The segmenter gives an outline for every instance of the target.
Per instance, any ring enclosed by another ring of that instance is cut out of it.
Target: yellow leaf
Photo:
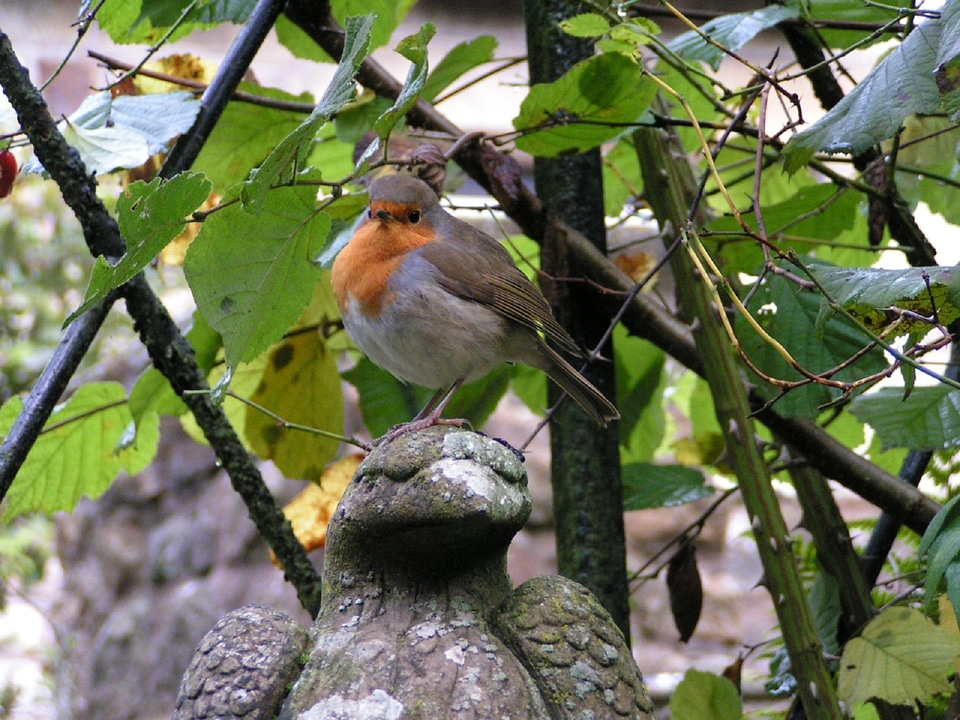
[[[718,433],[700,433],[692,438],[680,438],[671,445],[678,462],[687,467],[693,467],[714,464],[722,454],[725,447],[724,438]]]
[[[200,231],[201,223],[197,222],[188,222],[183,231],[166,246],[159,256],[159,262],[161,266],[182,266],[184,258],[189,247]],[[222,196],[216,193],[211,193],[206,202],[198,210],[207,211],[217,206]]]
[[[284,514],[291,523],[295,536],[308,552],[325,545],[327,527],[339,501],[350,482],[364,455],[357,453],[338,460],[326,468],[318,485],[312,483],[284,508]],[[279,564],[275,556],[271,553],[273,563]]]
[[[940,596],[938,600],[940,621],[939,625],[948,632],[956,639],[960,640],[960,624],[958,624],[957,616],[953,606],[946,594]],[[960,672],[960,655],[954,661],[955,668]]]
[[[645,251],[630,253],[624,253],[617,255],[614,259],[614,264],[635,282],[639,282],[645,278],[656,264],[657,259]],[[653,287],[653,283],[648,283],[645,289],[648,290]]]
[[[145,69],[174,77],[205,83],[209,83],[215,76],[218,66],[198,56],[187,54],[174,54],[146,64]],[[195,88],[171,83],[139,74],[134,81],[139,94],[145,94],[169,92],[175,89],[195,89]]]
[[[315,329],[291,335],[275,345],[267,352],[267,363],[257,389],[250,398],[252,402],[262,406],[287,422],[336,434],[342,434],[344,410],[342,387],[334,352],[328,348],[319,332]],[[340,441],[305,430],[283,427],[273,418],[252,407],[247,410],[244,434],[254,451],[262,458],[272,460],[287,477],[302,479],[316,478],[336,452]]]
[[[339,329],[340,312],[329,278],[329,271],[325,271],[321,280],[316,286],[313,297],[297,322],[294,326],[293,331],[308,328],[319,328],[321,332],[325,331],[327,325],[335,323]]]
[[[917,609],[906,607],[894,607],[881,613],[866,626],[861,636],[850,640],[845,647],[841,660],[838,690],[839,697],[851,706],[876,698],[894,705],[908,705],[916,708],[916,702],[927,703],[934,696],[951,692],[953,688],[948,678],[954,671],[954,661],[960,653],[960,640],[947,630],[932,623]]]

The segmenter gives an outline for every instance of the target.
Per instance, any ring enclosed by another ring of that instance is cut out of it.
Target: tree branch
[[[90,346],[114,302],[112,297],[94,305],[68,328],[56,351],[44,369],[25,401],[23,409],[0,446],[0,501],[6,496],[20,468],[23,464],[49,417]]]

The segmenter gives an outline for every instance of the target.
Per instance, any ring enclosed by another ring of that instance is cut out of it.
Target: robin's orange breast
[[[406,254],[415,249],[431,242],[436,238],[433,231],[425,226],[403,225],[395,221],[372,218],[361,226],[347,245],[338,255],[332,267],[331,280],[338,303],[341,309],[355,302],[359,311],[374,317],[380,315],[385,302],[389,302],[388,287],[394,274],[400,271],[402,262]]]

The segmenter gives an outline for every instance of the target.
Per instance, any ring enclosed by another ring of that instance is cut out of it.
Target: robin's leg
[[[454,394],[461,386],[463,382],[462,377],[448,388],[440,388],[413,420],[393,427],[383,436],[375,441],[372,445],[376,446],[387,443],[408,432],[424,429],[436,425],[449,425],[462,428],[468,422],[463,419],[445,419],[440,416]]]

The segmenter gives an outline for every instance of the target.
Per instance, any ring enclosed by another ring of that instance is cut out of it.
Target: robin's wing
[[[454,218],[448,216],[438,232],[445,237],[456,239],[433,242],[417,249],[421,256],[440,271],[439,283],[451,294],[486,305],[506,317],[537,332],[542,332],[550,342],[563,351],[576,356],[583,356],[582,350],[553,316],[550,306],[539,290],[516,266],[508,251],[491,237]],[[476,282],[478,276],[483,278],[483,282]]]

